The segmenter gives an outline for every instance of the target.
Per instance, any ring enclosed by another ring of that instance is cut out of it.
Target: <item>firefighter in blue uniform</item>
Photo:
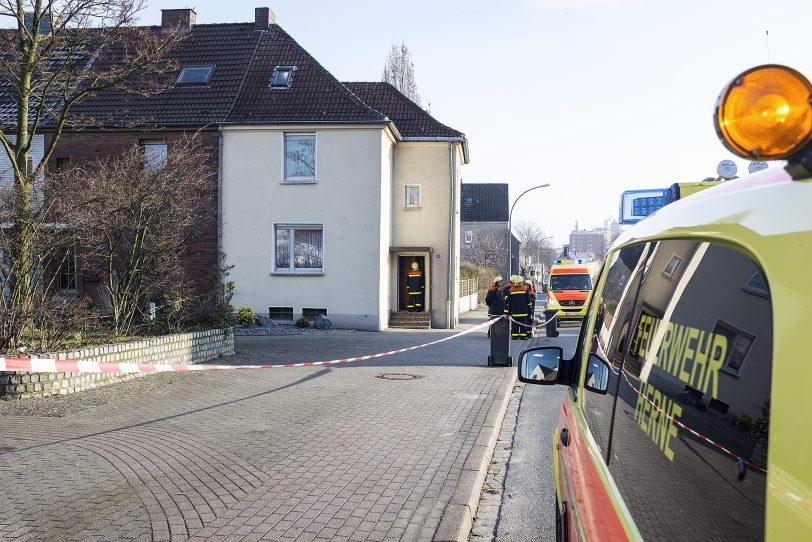
[[[413,262],[407,276],[407,290],[409,298],[407,308],[408,312],[424,312],[424,298],[425,282],[423,273],[419,268],[418,262]]]
[[[506,304],[504,312],[512,318],[511,325],[511,336],[513,340],[524,340],[528,339],[528,332],[527,321],[529,314],[530,301],[527,289],[523,283],[523,278],[517,274],[512,277],[512,284],[508,287],[505,298]]]

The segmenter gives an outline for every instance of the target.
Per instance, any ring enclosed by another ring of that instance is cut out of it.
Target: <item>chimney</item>
[[[193,9],[188,8],[184,9],[163,9],[161,26],[162,30],[189,29],[196,24],[196,13]]]
[[[255,23],[254,30],[267,30],[271,24],[275,24],[276,21],[274,12],[267,7],[257,7],[255,10]]]

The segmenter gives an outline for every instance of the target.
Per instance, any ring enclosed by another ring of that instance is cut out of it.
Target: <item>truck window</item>
[[[761,289],[754,293],[751,278],[760,273],[759,267],[745,255],[729,247],[716,244],[671,240],[657,243],[647,259],[634,306],[629,311],[629,350],[618,358],[621,367],[611,440],[609,468],[638,528],[646,540],[668,538],[679,532],[681,538],[711,540],[746,540],[763,539],[772,356],[772,312],[766,276]]]
[[[622,359],[622,352],[626,347],[630,315],[642,271],[641,264],[647,245],[638,245],[625,248],[610,255],[603,272],[606,277],[592,304],[582,334],[581,356],[581,366],[587,366],[586,360],[592,353],[611,363],[614,371],[609,376],[609,387],[606,396],[583,391],[583,411],[591,432],[605,458],[608,451],[611,421],[618,384],[620,364],[616,361]]]

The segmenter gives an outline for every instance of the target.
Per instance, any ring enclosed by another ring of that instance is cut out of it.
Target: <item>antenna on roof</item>
[[[766,40],[767,60],[767,64],[771,63],[770,62],[770,58],[769,39],[769,30],[766,30]]]

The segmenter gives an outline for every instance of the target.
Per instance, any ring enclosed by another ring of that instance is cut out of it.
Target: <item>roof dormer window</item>
[[[214,65],[196,65],[192,66],[184,66],[175,85],[206,85],[209,83],[213,73]]]
[[[295,72],[296,72],[297,68],[296,66],[281,66],[281,65],[274,68],[269,84],[269,87],[273,89],[282,89],[291,88]]]

